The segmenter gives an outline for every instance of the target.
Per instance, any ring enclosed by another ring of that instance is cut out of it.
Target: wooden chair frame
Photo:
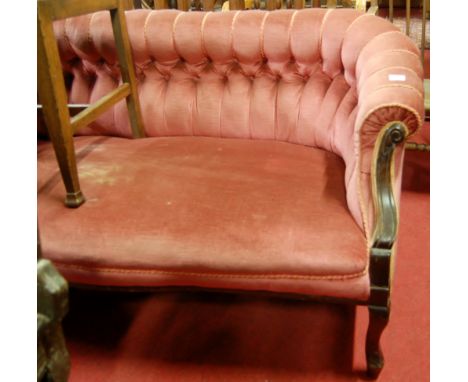
[[[393,192],[393,173],[394,155],[397,148],[402,150],[408,133],[406,126],[396,121],[383,129],[380,133],[374,148],[374,156],[372,172],[372,189],[375,211],[375,226],[373,234],[373,242],[370,252],[369,273],[371,288],[371,293],[368,301],[369,317],[369,324],[367,333],[366,344],[367,371],[370,377],[377,378],[383,368],[384,360],[380,345],[380,336],[388,323],[390,311],[390,298],[394,260],[393,252],[398,228],[398,215]]]
[[[39,99],[42,104],[44,117],[59,165],[66,190],[65,206],[77,208],[86,201],[80,187],[73,143],[73,134],[80,128],[85,126],[97,118],[100,114],[125,97],[128,110],[133,137],[138,138],[144,136],[143,122],[140,109],[135,73],[126,23],[125,14],[129,2],[124,0],[102,0],[97,2],[92,0],[38,0],[37,7],[38,85]],[[53,21],[86,14],[102,10],[110,10],[112,24],[123,82],[120,86],[70,119],[70,115],[67,105],[67,96],[57,44],[53,29]]]

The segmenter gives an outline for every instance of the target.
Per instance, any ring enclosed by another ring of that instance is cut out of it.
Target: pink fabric
[[[402,121],[411,133],[419,128],[424,111],[423,101],[422,70],[414,43],[386,20],[352,10],[334,10],[310,9],[300,10],[222,12],[218,13],[136,10],[127,13],[128,28],[139,82],[139,92],[146,134],[150,136],[203,136],[278,140],[326,149],[342,157],[346,165],[345,181],[349,211],[370,240],[374,222],[370,178],[373,147],[377,134],[389,121]],[[117,86],[120,80],[108,11],[57,22],[54,26],[65,71],[74,76],[69,94],[71,103],[94,102]],[[123,101],[79,133],[86,135],[100,134],[127,137],[131,136],[126,107]],[[396,186],[400,183],[401,154],[395,164]],[[393,74],[405,80],[396,82],[390,79]]]
[[[339,156],[324,150],[274,141],[242,139],[222,139],[206,137],[164,137],[129,140],[123,138],[86,136],[75,138],[80,182],[88,201],[77,209],[65,208],[62,202],[64,190],[52,145],[48,142],[39,146],[38,220],[41,231],[43,255],[53,261],[67,280],[74,283],[94,285],[153,286],[186,285],[226,289],[257,290],[349,298],[365,301],[369,296],[368,256],[364,234],[348,212],[343,182],[344,164]]]

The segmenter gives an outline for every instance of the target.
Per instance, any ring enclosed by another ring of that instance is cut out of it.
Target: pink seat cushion
[[[87,200],[79,209],[68,209],[63,205],[64,189],[51,143],[40,143],[38,155],[39,223],[43,256],[52,259],[70,282],[82,284],[126,286],[194,286],[225,289],[274,291],[366,300],[369,296],[368,259],[365,236],[352,217],[347,206],[344,179],[345,167],[341,157],[323,150],[284,142],[200,137],[172,137],[131,140],[122,137],[77,137],[75,141],[81,185]]]

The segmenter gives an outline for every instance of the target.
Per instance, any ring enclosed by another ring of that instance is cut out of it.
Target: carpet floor
[[[157,294],[108,293],[71,289],[70,311],[64,322],[65,335],[71,356],[71,382],[109,381],[326,381],[364,381],[365,360],[364,344],[367,321],[366,307],[359,307],[233,294],[164,292]],[[400,229],[390,322],[383,336],[382,344],[387,363],[378,381],[429,381],[429,157],[428,153],[408,152],[406,156],[400,219]]]

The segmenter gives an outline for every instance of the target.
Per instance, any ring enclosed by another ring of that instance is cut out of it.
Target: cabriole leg
[[[370,378],[375,379],[378,377],[384,365],[384,359],[380,344],[380,339],[383,331],[388,324],[389,316],[389,308],[385,307],[369,306],[369,324],[367,333],[366,344],[367,373]]]

